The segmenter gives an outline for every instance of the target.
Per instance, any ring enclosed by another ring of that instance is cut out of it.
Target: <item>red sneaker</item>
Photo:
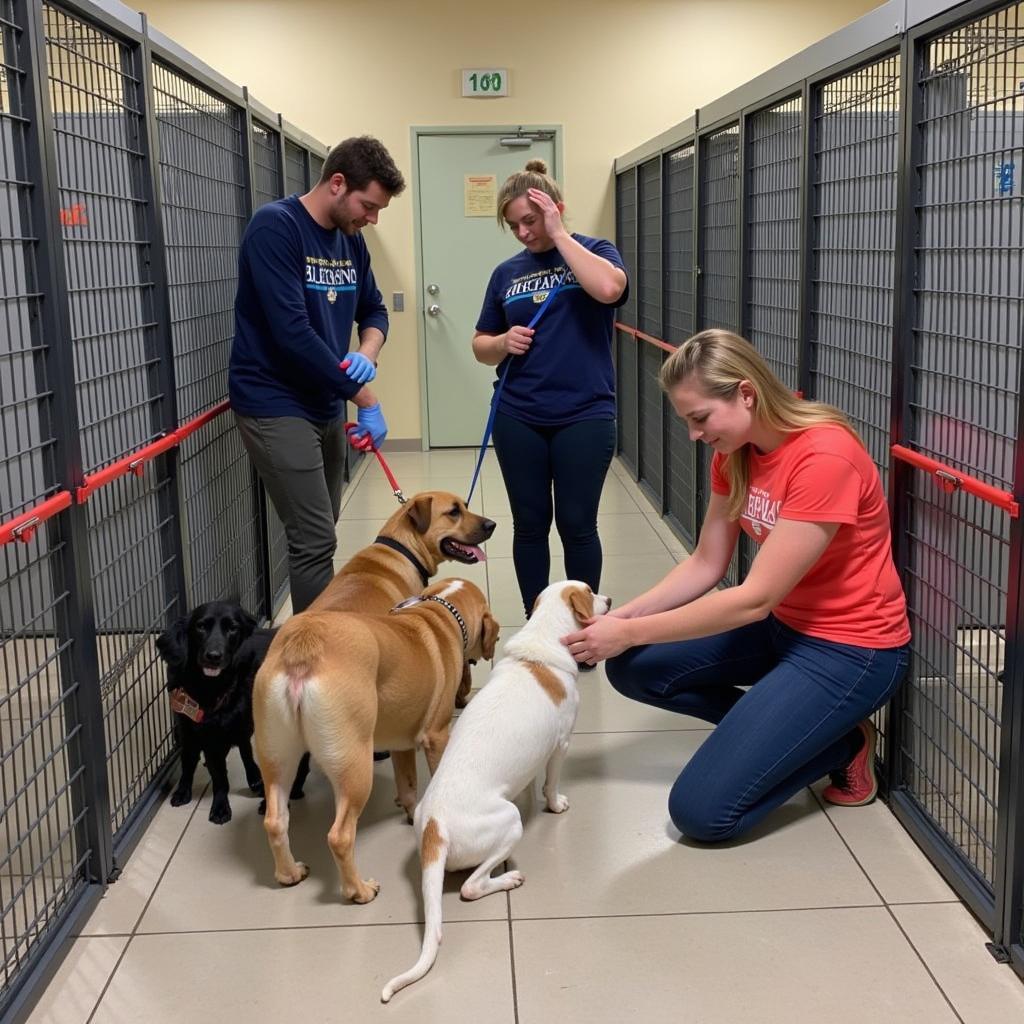
[[[848,765],[831,773],[832,784],[824,790],[822,796],[829,803],[846,806],[862,806],[870,803],[877,797],[878,783],[875,767],[875,754],[877,734],[873,721],[867,720],[858,725],[865,739],[862,747]]]

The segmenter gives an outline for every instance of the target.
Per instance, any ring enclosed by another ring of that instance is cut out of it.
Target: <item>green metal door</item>
[[[430,448],[479,445],[487,417],[495,370],[475,362],[470,344],[491,270],[521,248],[509,232],[500,229],[487,202],[511,172],[524,168],[528,159],[544,159],[552,173],[556,171],[554,132],[540,132],[549,138],[533,138],[529,147],[502,145],[501,139],[516,136],[516,129],[447,133],[440,129],[417,133],[419,230],[422,259],[419,304],[425,352],[426,434]]]

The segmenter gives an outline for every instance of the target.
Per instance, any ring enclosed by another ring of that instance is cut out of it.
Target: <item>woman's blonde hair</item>
[[[546,162],[538,158],[528,161],[524,170],[516,172],[509,176],[501,187],[497,199],[497,219],[502,228],[506,228],[505,211],[510,202],[527,194],[529,189],[534,188],[544,192],[556,203],[564,202],[561,191],[555,180],[548,175]]]
[[[694,374],[702,391],[715,399],[732,400],[741,382],[748,381],[755,394],[754,412],[761,422],[774,430],[791,433],[822,424],[834,424],[844,428],[861,441],[845,415],[832,405],[800,399],[778,379],[763,358],[749,342],[734,333],[720,329],[709,329],[694,335],[676,349],[663,365],[660,374],[660,385],[665,393]],[[726,456],[724,468],[730,484],[727,509],[730,520],[738,519],[743,509],[749,482],[748,445]]]

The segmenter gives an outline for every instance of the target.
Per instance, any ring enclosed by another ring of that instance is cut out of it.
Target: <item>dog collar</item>
[[[419,559],[404,545],[399,542],[388,537],[378,535],[375,539],[374,543],[386,546],[398,552],[407,558],[417,570],[425,587],[429,584],[430,576],[429,572]]]
[[[427,601],[437,602],[443,606],[452,614],[460,628],[462,636],[464,650],[468,650],[469,642],[468,631],[464,619],[458,609],[452,604],[439,596],[432,595],[424,597],[418,596],[406,599],[390,609],[390,614]]]

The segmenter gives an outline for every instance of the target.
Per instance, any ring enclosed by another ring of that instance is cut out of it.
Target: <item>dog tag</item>
[[[198,724],[203,721],[204,715],[202,707],[181,688],[171,691],[170,700],[172,712],[182,714]]]
[[[418,595],[404,600],[395,605],[391,610],[393,612],[401,610],[422,603],[424,599]]]

